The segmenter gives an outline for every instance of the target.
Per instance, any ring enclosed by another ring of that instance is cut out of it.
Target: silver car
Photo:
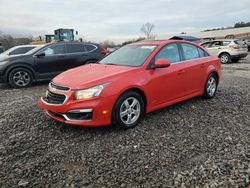
[[[246,44],[241,40],[237,39],[226,39],[222,40],[215,40],[202,43],[201,46],[205,47],[210,53],[211,55],[218,56],[223,64],[229,63],[233,61],[236,62],[245,57],[248,55],[248,48]]]

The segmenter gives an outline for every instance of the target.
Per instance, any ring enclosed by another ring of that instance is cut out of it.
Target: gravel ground
[[[40,96],[44,94],[48,83],[40,83],[28,89],[15,90],[6,85],[0,85],[0,187],[130,187],[246,187],[249,181],[250,171],[250,65],[250,57],[240,62],[223,66],[223,77],[216,97],[211,100],[204,100],[200,97],[151,113],[135,128],[127,131],[109,127],[90,129],[91,128],[72,127],[56,122],[46,117],[36,103]]]

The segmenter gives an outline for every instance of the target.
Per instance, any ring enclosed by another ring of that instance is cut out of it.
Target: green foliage
[[[237,22],[234,26],[234,28],[247,27],[249,27],[250,26],[250,22]]]

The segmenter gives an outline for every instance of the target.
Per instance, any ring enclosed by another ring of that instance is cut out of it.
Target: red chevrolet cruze
[[[96,64],[90,64],[69,70],[55,77],[49,85],[46,96],[41,98],[38,105],[45,110],[48,116],[58,121],[73,125],[93,127],[114,124],[126,129],[134,127],[142,118],[145,114],[153,111],[193,97],[202,95],[206,98],[213,98],[216,92],[221,72],[221,66],[218,58],[210,55],[205,49],[191,42],[175,40],[169,40],[165,41],[150,41],[131,44],[123,47],[112,53]]]

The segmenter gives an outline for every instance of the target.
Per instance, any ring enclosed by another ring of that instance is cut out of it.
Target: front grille
[[[52,88],[54,88],[58,90],[67,91],[71,89],[69,87],[56,85],[55,83],[51,82],[50,84]]]
[[[48,91],[47,90],[47,94],[45,98],[43,98],[47,103],[54,104],[63,104],[66,98],[66,96],[64,95],[58,94]]]

